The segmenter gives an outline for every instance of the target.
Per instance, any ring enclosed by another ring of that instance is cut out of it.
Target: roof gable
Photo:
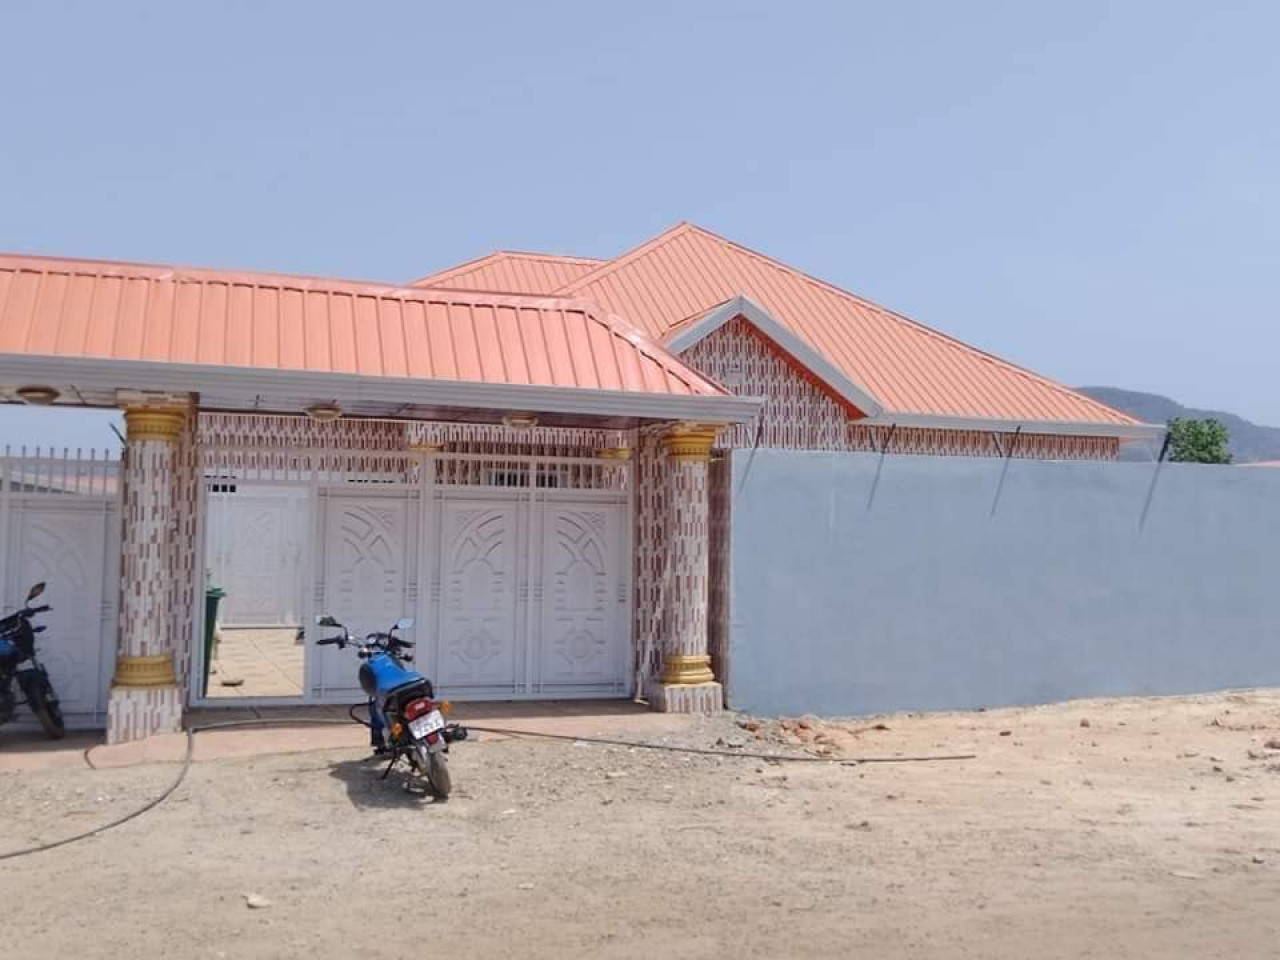
[[[617,259],[601,265],[558,289],[557,294],[586,297],[662,339],[675,327],[735,297],[745,295],[848,380],[865,391],[883,407],[883,417],[933,418],[940,421],[1076,424],[1142,431],[1138,421],[1072,390],[692,224],[681,223]]]
[[[499,251],[413,281],[410,286],[422,288],[447,288],[546,295],[592,271],[606,261],[597,259],[511,251]]]
[[[876,417],[883,413],[883,406],[870,394],[749,297],[737,296],[669,329],[662,342],[671,352],[680,355],[733,320],[742,318],[837,396],[854,408],[863,416]]]

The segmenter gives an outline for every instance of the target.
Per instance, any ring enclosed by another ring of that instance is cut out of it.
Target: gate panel
[[[523,669],[516,615],[519,517],[517,503],[452,499],[444,502],[441,513],[442,532],[440,629],[437,652],[437,683],[460,694],[474,688],[515,694]]]
[[[46,580],[48,587],[40,602],[50,604],[53,609],[38,620],[49,628],[36,636],[39,660],[47,667],[64,711],[69,714],[100,714],[105,712],[109,665],[104,669],[111,638],[104,635],[104,621],[115,603],[104,596],[109,559],[107,551],[107,512],[102,504],[20,504],[17,576],[11,596],[20,602],[30,584]]]
[[[49,671],[70,727],[99,727],[106,711],[109,680],[114,664],[119,558],[118,460],[64,451],[63,455],[0,456],[0,610],[7,612],[20,607],[30,586],[41,580],[48,584],[41,601],[53,608],[36,621],[48,628],[36,636],[38,658]],[[17,722],[29,726],[36,721],[22,708]]]
[[[622,582],[621,531],[623,507],[607,503],[573,504],[550,502],[543,504],[543,535],[541,577],[537,593],[541,608],[541,625],[536,662],[535,691],[548,695],[586,687],[600,693],[625,692],[625,645],[619,642],[621,621]]]
[[[236,492],[210,492],[208,499],[208,562],[213,584],[227,591],[220,609],[220,623],[230,627],[272,627],[295,626],[301,623],[301,568],[307,511],[307,490],[298,488],[255,489],[240,483]]]
[[[412,560],[410,549],[416,538],[411,531],[417,515],[405,492],[382,496],[354,496],[331,494],[325,498],[323,545],[323,591],[318,611],[335,617],[357,636],[388,628],[397,620],[412,613],[413,601],[409,594]],[[319,698],[349,701],[362,697],[357,678],[359,662],[354,650],[308,646],[308,661],[315,663],[313,691]],[[325,633],[317,628],[310,631],[314,640]],[[416,639],[411,631],[406,638]]]

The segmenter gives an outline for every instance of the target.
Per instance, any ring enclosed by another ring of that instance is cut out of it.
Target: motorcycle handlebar
[[[29,615],[37,615],[49,611],[52,607],[47,604],[32,608],[28,608],[26,612]]]

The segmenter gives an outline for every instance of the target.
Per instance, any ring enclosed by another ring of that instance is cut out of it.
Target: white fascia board
[[[1147,424],[1119,424],[1076,421],[1021,420],[968,417],[953,417],[925,414],[897,414],[885,413],[879,416],[858,421],[859,426],[898,426],[906,428],[965,430],[999,433],[1011,433],[1020,428],[1026,434],[1089,436],[1134,440],[1161,439],[1167,429],[1163,426]]]
[[[670,352],[680,354],[736,317],[741,316],[838,395],[869,417],[879,416],[883,411],[883,406],[868,391],[837,368],[818,352],[777,320],[763,307],[744,295],[739,295],[712,310],[698,321],[663,338],[663,346]]]
[[[73,385],[83,390],[131,389],[168,392],[206,392],[245,397],[300,396],[328,402],[460,407],[506,411],[537,412],[721,423],[747,422],[764,405],[761,398],[729,396],[685,396],[593,389],[388,377],[313,371],[277,370],[167,362],[0,354],[0,380],[20,384]]]

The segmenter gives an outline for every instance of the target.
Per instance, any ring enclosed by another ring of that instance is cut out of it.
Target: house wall
[[[1280,623],[1275,604],[1275,572],[1280,569],[1280,473],[1177,464],[1090,463],[1012,462],[1001,487],[1002,462],[976,459],[761,450],[733,463],[730,606],[732,667],[728,698],[734,708],[766,714],[842,714],[1038,703],[1088,696],[1167,694],[1280,684]]]

